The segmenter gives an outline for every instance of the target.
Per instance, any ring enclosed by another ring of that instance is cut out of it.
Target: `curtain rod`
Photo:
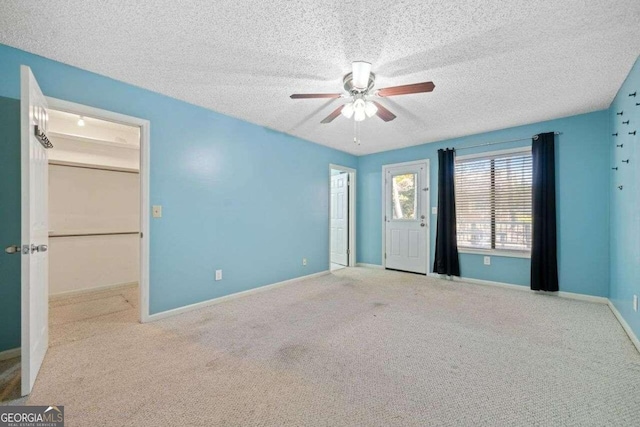
[[[530,138],[522,138],[510,140],[494,142],[490,142],[486,143],[463,147],[459,148],[455,148],[456,151],[461,150],[469,149],[479,147],[500,144],[529,140],[533,139],[537,139],[538,135],[535,135]],[[555,135],[560,135],[563,133],[561,132],[554,132]]]

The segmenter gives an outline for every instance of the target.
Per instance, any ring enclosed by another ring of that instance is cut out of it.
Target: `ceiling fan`
[[[431,82],[426,82],[390,87],[374,90],[375,80],[375,75],[371,70],[371,64],[364,61],[353,61],[352,66],[352,71],[344,76],[343,83],[346,93],[298,94],[293,94],[289,97],[293,99],[334,98],[351,98],[351,102],[340,106],[320,122],[326,124],[331,122],[341,114],[349,119],[353,117],[356,122],[362,121],[369,117],[376,115],[386,122],[394,120],[397,116],[376,101],[368,98],[385,97],[418,93],[431,92],[436,86]]]

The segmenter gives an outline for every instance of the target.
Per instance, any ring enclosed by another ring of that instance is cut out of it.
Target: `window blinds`
[[[459,248],[510,251],[530,251],[531,245],[532,210],[532,158],[530,149],[515,152],[495,153],[482,156],[469,156],[456,159],[455,170],[455,191],[457,222],[457,240]]]

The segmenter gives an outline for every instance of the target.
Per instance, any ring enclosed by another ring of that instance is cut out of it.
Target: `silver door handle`
[[[31,244],[31,253],[38,252],[45,252],[48,250],[48,246],[43,244],[44,245],[37,245]]]
[[[20,246],[16,245],[10,245],[5,248],[5,252],[8,254],[19,254],[21,253],[21,249]]]

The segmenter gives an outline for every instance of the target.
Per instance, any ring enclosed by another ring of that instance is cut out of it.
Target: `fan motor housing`
[[[343,79],[344,90],[353,95],[358,94],[365,94],[371,90],[374,86],[375,82],[375,75],[372,71],[369,77],[368,85],[366,89],[358,89],[353,86],[353,78],[352,73],[346,74]]]

